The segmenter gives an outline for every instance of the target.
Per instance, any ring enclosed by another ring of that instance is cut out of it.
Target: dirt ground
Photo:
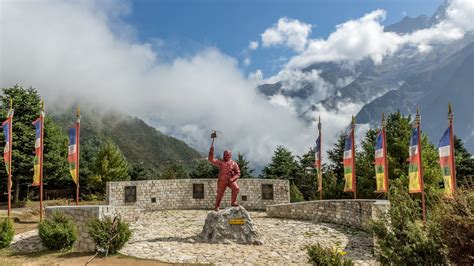
[[[0,265],[7,265],[11,266],[16,265],[84,265],[95,255],[92,253],[88,253],[66,252],[68,253],[52,252],[48,251],[24,254],[16,254],[6,250],[4,251],[0,251]],[[91,261],[88,265],[165,265],[174,265],[172,264],[162,263],[158,261],[138,259],[121,255],[115,255],[113,256],[109,256],[105,258],[97,257]]]
[[[15,253],[8,249],[0,250],[0,265],[6,265],[10,266],[17,265],[85,265],[94,255],[94,253],[62,252],[54,252],[48,251],[29,253]],[[13,206],[11,215],[14,222],[15,234],[18,234],[37,229],[39,218],[39,202],[28,202]],[[158,261],[141,259],[120,255],[104,257],[96,257],[87,265],[172,265],[174,264],[164,263]],[[44,206],[52,206],[74,204],[66,201],[57,200],[53,201],[45,201]],[[0,220],[7,216],[7,209],[4,205],[0,207]],[[95,201],[96,202],[81,202],[80,205],[94,205],[103,203]]]

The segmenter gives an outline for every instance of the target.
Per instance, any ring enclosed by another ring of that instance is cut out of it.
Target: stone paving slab
[[[260,246],[231,244],[214,244],[202,243],[196,240],[196,236],[201,232],[208,211],[202,210],[174,210],[144,213],[140,219],[130,225],[134,232],[130,242],[119,252],[126,255],[142,258],[153,259],[173,263],[210,263],[219,265],[238,264],[308,264],[305,246],[318,243],[324,246],[331,247],[338,246],[346,252],[348,257],[360,265],[377,264],[372,254],[372,237],[368,233],[336,225],[297,220],[268,218],[264,212],[249,212],[264,244]]]
[[[21,234],[15,235],[13,239],[10,247],[12,251],[17,252],[23,253],[27,253],[45,250],[45,249],[42,244],[37,230],[32,230]]]

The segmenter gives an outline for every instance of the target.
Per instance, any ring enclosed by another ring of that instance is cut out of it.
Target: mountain
[[[407,79],[401,88],[395,91],[391,91],[364,106],[358,114],[356,119],[360,123],[371,123],[378,120],[382,112],[388,113],[399,111],[404,114],[414,114],[418,105],[420,107],[422,114],[423,129],[431,136],[433,141],[436,141],[444,131],[447,123],[441,123],[446,120],[447,106],[447,102],[451,100],[455,111],[458,110],[455,114],[455,131],[458,136],[462,136],[466,147],[471,150],[474,150],[474,120],[471,118],[474,113],[474,91],[473,87],[474,81],[474,43],[471,43],[438,66],[430,70],[413,75]]]
[[[290,98],[296,107],[296,111],[301,118],[309,122],[314,120],[314,111],[319,112],[322,107],[324,112],[341,113],[342,108],[349,103],[359,106],[357,117],[357,123],[368,123],[372,125],[379,125],[381,112],[394,112],[399,111],[406,115],[414,114],[417,106],[421,107],[423,122],[423,130],[428,133],[434,144],[443,132],[446,125],[446,114],[448,100],[452,101],[455,112],[455,127],[456,133],[465,143],[467,149],[474,153],[474,126],[470,114],[474,113],[472,108],[474,67],[472,61],[474,41],[474,31],[466,32],[463,38],[449,42],[437,42],[431,44],[431,49],[422,53],[416,47],[408,45],[402,47],[393,54],[385,57],[380,63],[376,64],[370,59],[366,59],[354,64],[332,62],[316,63],[300,70],[305,74],[315,70],[325,84],[326,91],[320,91],[320,84],[305,80],[299,82],[273,79],[271,84],[263,84],[258,87],[259,91],[269,98],[279,94]],[[415,18],[407,17],[396,23],[385,27],[383,31],[404,34],[431,27],[445,18],[448,2],[444,2],[431,17],[421,15]],[[325,92],[327,97],[321,97]]]
[[[149,172],[150,177],[155,177],[162,170],[164,165],[173,161],[180,161],[189,162],[204,157],[201,153],[190,147],[184,142],[175,138],[166,135],[148,125],[141,119],[127,115],[122,115],[114,113],[110,113],[99,115],[102,112],[81,112],[81,147],[82,153],[88,153],[94,156],[102,143],[109,140],[117,145],[132,166],[137,166]],[[70,127],[75,118],[72,114],[66,113],[53,113],[53,119],[65,128]]]
[[[428,28],[431,26],[431,19],[425,15],[420,15],[419,17],[413,18],[406,16],[399,22],[385,27],[385,31],[387,32],[406,33],[411,33],[417,30]]]

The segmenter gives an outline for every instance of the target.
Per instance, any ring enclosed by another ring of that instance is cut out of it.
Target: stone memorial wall
[[[106,195],[107,204],[111,206],[132,206],[143,209],[147,211],[153,210],[174,209],[212,209],[214,206],[216,193],[217,179],[173,179],[169,180],[124,181],[120,182],[107,182]],[[270,205],[286,203],[290,203],[289,180],[257,179],[239,179],[237,182],[240,188],[238,196],[238,202],[245,208],[249,210],[265,210],[266,206]],[[227,189],[221,204],[221,208],[229,207],[231,190]]]
[[[345,199],[343,200],[331,200],[311,201],[286,204],[282,204],[267,206],[266,212],[269,217],[298,219],[307,220],[313,220],[317,221],[344,225],[349,227],[366,230],[370,219],[376,218],[378,213],[387,209],[389,204],[387,200],[366,200],[362,199],[358,200]]]

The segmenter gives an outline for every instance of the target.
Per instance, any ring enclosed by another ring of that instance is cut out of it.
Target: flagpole
[[[455,159],[454,140],[453,119],[454,116],[452,110],[452,106],[450,102],[449,101],[448,108],[448,117],[450,132],[450,142],[451,168],[451,180],[452,192],[453,196],[455,196],[456,186],[456,176]]]
[[[321,166],[322,162],[321,145],[322,145],[321,130],[321,120],[319,115],[318,125],[319,141],[319,147],[318,156],[319,156],[318,160],[319,162],[317,166],[318,168],[318,178],[319,184],[318,184],[320,192],[320,200],[324,199],[323,198],[322,178]]]
[[[388,160],[387,149],[386,136],[386,132],[385,128],[386,126],[386,122],[385,117],[383,112],[382,115],[382,128],[383,146],[384,166],[384,179],[385,191],[387,194],[387,199],[389,194],[388,192],[389,188],[388,187]]]
[[[76,205],[78,205],[79,201],[79,194],[80,190],[79,185],[79,163],[80,153],[79,155],[80,147],[80,118],[81,118],[80,114],[80,110],[79,105],[76,110],[76,119],[77,117],[76,124],[76,146],[77,150],[76,161],[76,174],[77,178],[76,189]]]
[[[415,119],[417,128],[418,136],[418,144],[417,142],[418,148],[418,161],[420,169],[419,169],[422,198],[422,211],[423,223],[427,222],[426,221],[426,209],[425,200],[424,183],[423,176],[422,161],[422,157],[421,136],[421,132],[420,128],[421,122],[421,117],[419,112],[419,108],[417,108],[417,112],[416,117]]]
[[[12,123],[13,119],[12,112],[12,98],[10,98],[10,106],[9,115],[10,123],[8,132],[9,136],[9,162],[8,181],[8,190],[7,188],[8,194],[8,218],[12,217],[11,216],[11,197],[12,177]]]
[[[40,137],[41,135],[40,144],[40,156],[39,161],[40,159],[40,220],[43,220],[43,159],[44,153],[43,155],[44,150],[43,146],[44,142],[43,140],[44,136],[44,99],[41,103],[40,122],[41,127],[40,130]]]
[[[356,117],[352,116],[352,121],[351,126],[352,132],[351,130],[352,146],[352,169],[353,180],[354,194],[354,199],[357,199],[357,194],[356,189],[357,191],[357,184],[356,186],[357,180],[356,181],[355,155],[355,118]]]

